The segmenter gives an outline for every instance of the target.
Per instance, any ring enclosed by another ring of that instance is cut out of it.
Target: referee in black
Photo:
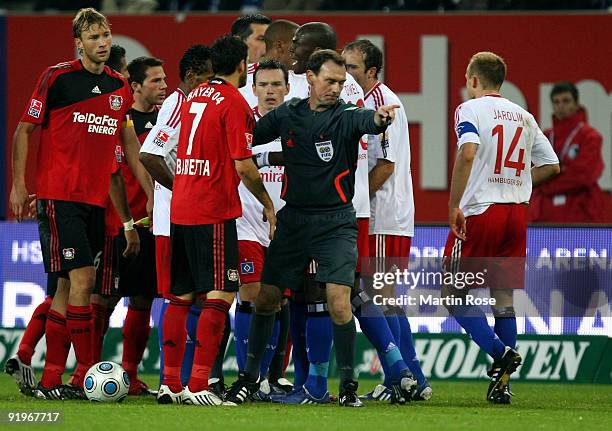
[[[301,287],[308,264],[313,260],[318,264],[316,281],[325,284],[329,311],[334,325],[334,340],[337,362],[340,372],[340,405],[357,407],[362,405],[356,394],[358,383],[354,380],[355,328],[350,301],[350,294],[354,281],[357,258],[357,222],[352,200],[354,193],[359,141],[364,134],[381,134],[394,119],[396,105],[382,106],[376,111],[364,109],[343,102],[339,98],[346,77],[345,62],[339,54],[332,50],[318,50],[311,55],[307,64],[307,78],[312,90],[308,99],[295,98],[283,104],[260,119],[254,131],[253,145],[267,144],[280,136],[282,144],[282,153],[264,153],[258,156],[258,165],[282,164],[286,167],[281,196],[287,205],[278,212],[276,231],[267,253],[262,274],[261,285],[250,327],[246,370],[232,386],[227,395],[225,404],[234,405],[241,404],[257,389],[261,359],[273,329],[275,315],[281,304],[283,289]]]

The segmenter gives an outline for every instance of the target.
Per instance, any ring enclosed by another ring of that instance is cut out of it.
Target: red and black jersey
[[[93,74],[85,69],[79,59],[49,67],[41,74],[21,121],[41,125],[40,144],[37,175],[37,198],[50,199],[84,203],[104,207],[108,198],[110,176],[113,166],[113,156],[117,140],[126,114],[132,103],[132,95],[126,79],[106,66],[101,74]]]
[[[132,213],[133,219],[137,221],[147,216],[146,206],[147,202],[147,197],[139,182],[126,162],[121,143],[117,143],[115,154],[117,163],[114,171],[120,168],[124,178],[129,207]],[[158,110],[157,108],[150,112],[141,112],[131,107],[128,114],[133,123],[136,134],[141,144],[144,142],[148,134],[156,124]],[[118,229],[122,227],[122,223],[112,203],[109,204],[106,214],[106,231],[111,235],[117,235]]]
[[[239,179],[233,161],[252,157],[251,147],[253,128],[255,123],[252,111],[245,100],[234,86],[216,77],[193,90],[181,107],[181,128],[177,152],[177,160],[171,205],[171,223],[183,225],[199,225],[220,223],[240,217],[242,213],[241,204],[238,192]]]

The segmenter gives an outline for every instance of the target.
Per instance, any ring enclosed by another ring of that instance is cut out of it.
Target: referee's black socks
[[[267,345],[272,334],[276,317],[276,313],[266,314],[261,314],[255,311],[252,316],[249,330],[249,334],[246,366],[245,371],[248,381],[255,382],[258,378],[262,359]]]
[[[344,324],[339,325],[335,323],[333,325],[334,332],[333,337],[336,355],[336,359],[339,371],[340,383],[340,391],[342,391],[343,383],[348,380],[354,380],[354,360],[356,352],[355,344],[356,340],[356,327],[353,316],[350,321]]]

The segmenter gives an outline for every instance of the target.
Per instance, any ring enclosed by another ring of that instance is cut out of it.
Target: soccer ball
[[[101,402],[121,402],[126,398],[130,385],[128,376],[125,370],[119,365],[113,362],[108,361],[104,361],[96,364],[90,368],[85,376],[84,383],[84,391],[87,397],[90,401]]]

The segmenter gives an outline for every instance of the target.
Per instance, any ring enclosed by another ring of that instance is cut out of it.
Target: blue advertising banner
[[[557,335],[599,335],[612,337],[612,269],[611,265],[612,237],[612,228],[580,227],[570,228],[548,227],[530,227],[528,231],[528,255],[525,288],[514,292],[515,304],[519,333]],[[0,327],[22,327],[26,324],[34,309],[45,298],[46,276],[44,272],[36,222],[18,223],[0,222]],[[406,308],[414,331],[435,333],[461,332],[460,327],[441,305],[436,309],[416,306]],[[411,262],[420,258],[429,258],[440,261],[448,233],[447,227],[439,226],[417,226],[411,248]],[[127,309],[125,302],[120,302],[111,319],[111,326],[122,326]],[[152,316],[155,320],[158,315],[156,303]],[[485,312],[490,313],[489,307],[485,307]]]

